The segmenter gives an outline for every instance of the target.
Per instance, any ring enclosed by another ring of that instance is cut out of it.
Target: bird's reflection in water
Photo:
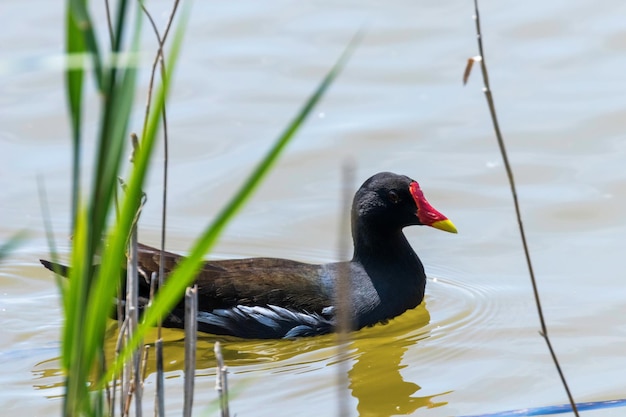
[[[424,303],[417,308],[407,312],[388,325],[365,329],[351,334],[354,338],[349,347],[349,368],[347,372],[349,393],[358,401],[356,412],[360,416],[386,416],[411,414],[421,407],[431,408],[446,405],[439,397],[451,391],[425,396],[416,395],[421,388],[418,384],[403,379],[401,370],[410,365],[402,363],[403,356],[410,347],[429,337],[428,326],[430,317]],[[295,340],[245,340],[234,338],[221,338],[225,362],[232,373],[238,373],[238,369],[246,368],[246,372],[260,373],[273,372],[280,368],[286,369],[319,367],[334,366],[333,370],[339,370],[335,334]],[[165,371],[179,373],[184,363],[184,348],[183,331],[164,329],[165,347]],[[40,362],[33,369],[35,389],[48,389],[63,386],[63,380],[58,357]],[[212,376],[216,365],[213,350],[215,336],[201,334],[198,341],[197,362],[197,376]],[[111,361],[117,338],[113,331],[107,339],[107,355]],[[155,372],[154,360],[148,360],[147,375]],[[328,377],[327,371],[322,377]]]
[[[421,388],[418,384],[404,380],[400,371],[409,365],[401,363],[404,354],[410,346],[414,345],[420,340],[428,338],[428,332],[424,331],[421,335],[409,337],[403,337],[396,332],[392,337],[355,340],[353,344],[356,348],[355,360],[348,374],[350,383],[349,387],[353,396],[358,400],[357,411],[359,416],[385,416],[413,414],[419,408],[431,408],[447,405],[446,401],[437,400],[437,397],[447,394],[451,391],[425,396],[415,395]],[[413,322],[414,328],[421,328],[427,325],[430,319],[427,309],[422,305],[415,310],[423,310],[406,313],[412,316],[419,314],[418,323]]]

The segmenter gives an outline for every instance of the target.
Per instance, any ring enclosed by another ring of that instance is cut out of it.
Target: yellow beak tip
[[[431,227],[452,233],[458,233],[456,228],[454,224],[448,219],[443,220],[437,221],[431,224]]]

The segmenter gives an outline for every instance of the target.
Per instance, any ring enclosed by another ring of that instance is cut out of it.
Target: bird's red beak
[[[457,233],[457,229],[454,225],[448,218],[431,206],[424,196],[423,192],[417,182],[413,181],[409,186],[411,194],[415,202],[418,209],[416,214],[420,222],[424,225],[430,226],[441,230],[453,233]]]

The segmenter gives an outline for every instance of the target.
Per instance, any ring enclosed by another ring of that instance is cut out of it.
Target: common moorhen
[[[317,265],[276,258],[259,258],[207,261],[197,277],[198,293],[198,330],[209,333],[250,338],[288,338],[324,334],[332,331],[335,323],[335,292],[339,274],[349,272],[353,327],[357,329],[391,319],[420,304],[424,296],[426,277],[422,263],[401,231],[404,227],[412,225],[428,225],[448,232],[457,233],[454,224],[427,202],[418,183],[408,177],[383,171],[366,180],[354,197],[351,214],[354,254],[351,261]],[[144,245],[139,245],[139,265],[142,276],[149,277],[159,270],[160,250]],[[163,324],[167,327],[183,327],[184,307],[182,301],[165,319]],[[166,273],[172,270],[182,257],[166,251],[164,255]],[[140,279],[140,304],[147,305],[149,290],[148,280]],[[41,260],[48,269],[67,272],[66,268]]]

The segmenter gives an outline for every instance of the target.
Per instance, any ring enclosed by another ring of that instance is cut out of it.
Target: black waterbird
[[[264,339],[309,336],[331,332],[335,323],[335,290],[340,271],[348,271],[350,282],[350,303],[353,327],[357,329],[391,319],[420,304],[424,296],[426,277],[422,263],[402,232],[404,226],[425,225],[456,234],[453,223],[429,204],[417,182],[406,176],[383,172],[374,175],[363,183],[354,197],[351,214],[354,249],[353,258],[349,261],[318,265],[277,258],[256,258],[208,261],[204,264],[195,281],[198,286],[198,329],[203,332],[221,335]],[[140,244],[138,261],[141,275],[146,279],[140,279],[140,308],[147,306],[150,290],[149,277],[159,270],[160,250]],[[184,327],[184,306],[182,301],[163,321],[165,327]],[[168,274],[183,257],[166,251],[164,257],[164,271]],[[67,274],[67,268],[41,260],[46,268]]]

